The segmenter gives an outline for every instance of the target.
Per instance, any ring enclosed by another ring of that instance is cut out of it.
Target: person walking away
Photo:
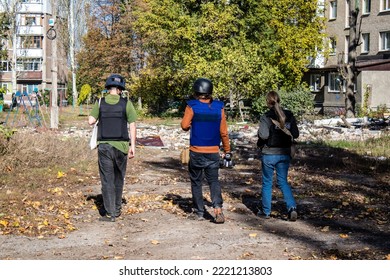
[[[204,175],[210,188],[211,201],[214,212],[214,223],[225,223],[225,218],[222,211],[223,203],[221,188],[219,180],[220,144],[222,140],[223,148],[222,158],[228,153],[231,159],[231,152],[228,131],[223,102],[212,99],[213,84],[209,79],[203,78],[198,78],[193,85],[193,99],[188,101],[183,118],[181,122],[181,128],[185,131],[190,130],[190,157],[188,167],[191,184],[192,199],[196,217],[200,220],[204,220],[205,216],[205,210],[203,197],[202,180]]]
[[[115,219],[121,215],[122,203],[122,197],[127,164],[127,158],[132,159],[135,155],[136,131],[136,113],[132,102],[126,98],[121,97],[121,93],[125,88],[125,80],[121,75],[113,74],[106,79],[105,87],[109,93],[106,97],[101,98],[100,102],[95,102],[88,120],[89,124],[92,125],[98,120],[98,161],[104,209],[100,221],[108,221],[115,222]],[[129,147],[129,140],[131,144]]]
[[[294,115],[291,111],[282,109],[280,105],[280,98],[277,92],[271,90],[266,96],[266,100],[269,111],[261,116],[258,132],[258,136],[260,141],[263,146],[261,152],[262,174],[262,208],[259,212],[258,215],[267,219],[270,218],[271,211],[272,193],[273,180],[274,172],[276,171],[277,184],[282,192],[287,208],[288,220],[295,221],[298,215],[297,213],[296,204],[291,187],[287,180],[288,171],[291,159],[290,153],[292,141],[291,137],[281,130],[285,127],[289,130],[294,139],[299,138],[299,132]],[[273,120],[279,122],[279,127],[274,124]]]

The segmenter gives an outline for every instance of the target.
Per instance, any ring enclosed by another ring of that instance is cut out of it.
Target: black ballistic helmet
[[[121,75],[117,74],[113,74],[109,76],[106,81],[105,88],[108,89],[112,87],[116,87],[122,90],[126,89],[125,88],[125,81],[123,77]]]
[[[211,95],[213,90],[213,86],[211,81],[209,79],[203,78],[198,78],[195,82],[193,86],[193,89],[194,93],[201,95],[202,94]]]

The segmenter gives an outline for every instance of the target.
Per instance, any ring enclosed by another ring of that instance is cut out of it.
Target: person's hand
[[[135,157],[135,151],[132,149],[130,149],[128,154],[128,158],[131,159]]]
[[[228,153],[227,152],[224,156],[224,159],[227,161],[231,161],[233,156],[231,152]]]

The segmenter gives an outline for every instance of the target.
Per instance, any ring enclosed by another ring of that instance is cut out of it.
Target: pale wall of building
[[[369,85],[371,91],[368,104],[371,109],[375,109],[379,106],[386,105],[390,109],[390,79],[388,71],[363,71],[362,74],[362,79],[361,79],[363,91],[363,95],[367,88],[367,85]]]

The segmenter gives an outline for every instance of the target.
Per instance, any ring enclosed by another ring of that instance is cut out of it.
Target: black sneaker
[[[203,213],[192,213],[186,217],[189,218],[187,219],[201,221],[205,220],[204,215]]]
[[[298,216],[297,211],[295,207],[293,207],[289,210],[288,215],[288,220],[292,221],[296,221]]]
[[[265,219],[270,219],[271,218],[270,215],[265,214],[262,210],[259,210],[257,214],[258,217]]]
[[[112,216],[106,214],[105,216],[100,217],[99,221],[100,219],[100,221],[109,222],[115,222],[115,218],[116,217]]]

